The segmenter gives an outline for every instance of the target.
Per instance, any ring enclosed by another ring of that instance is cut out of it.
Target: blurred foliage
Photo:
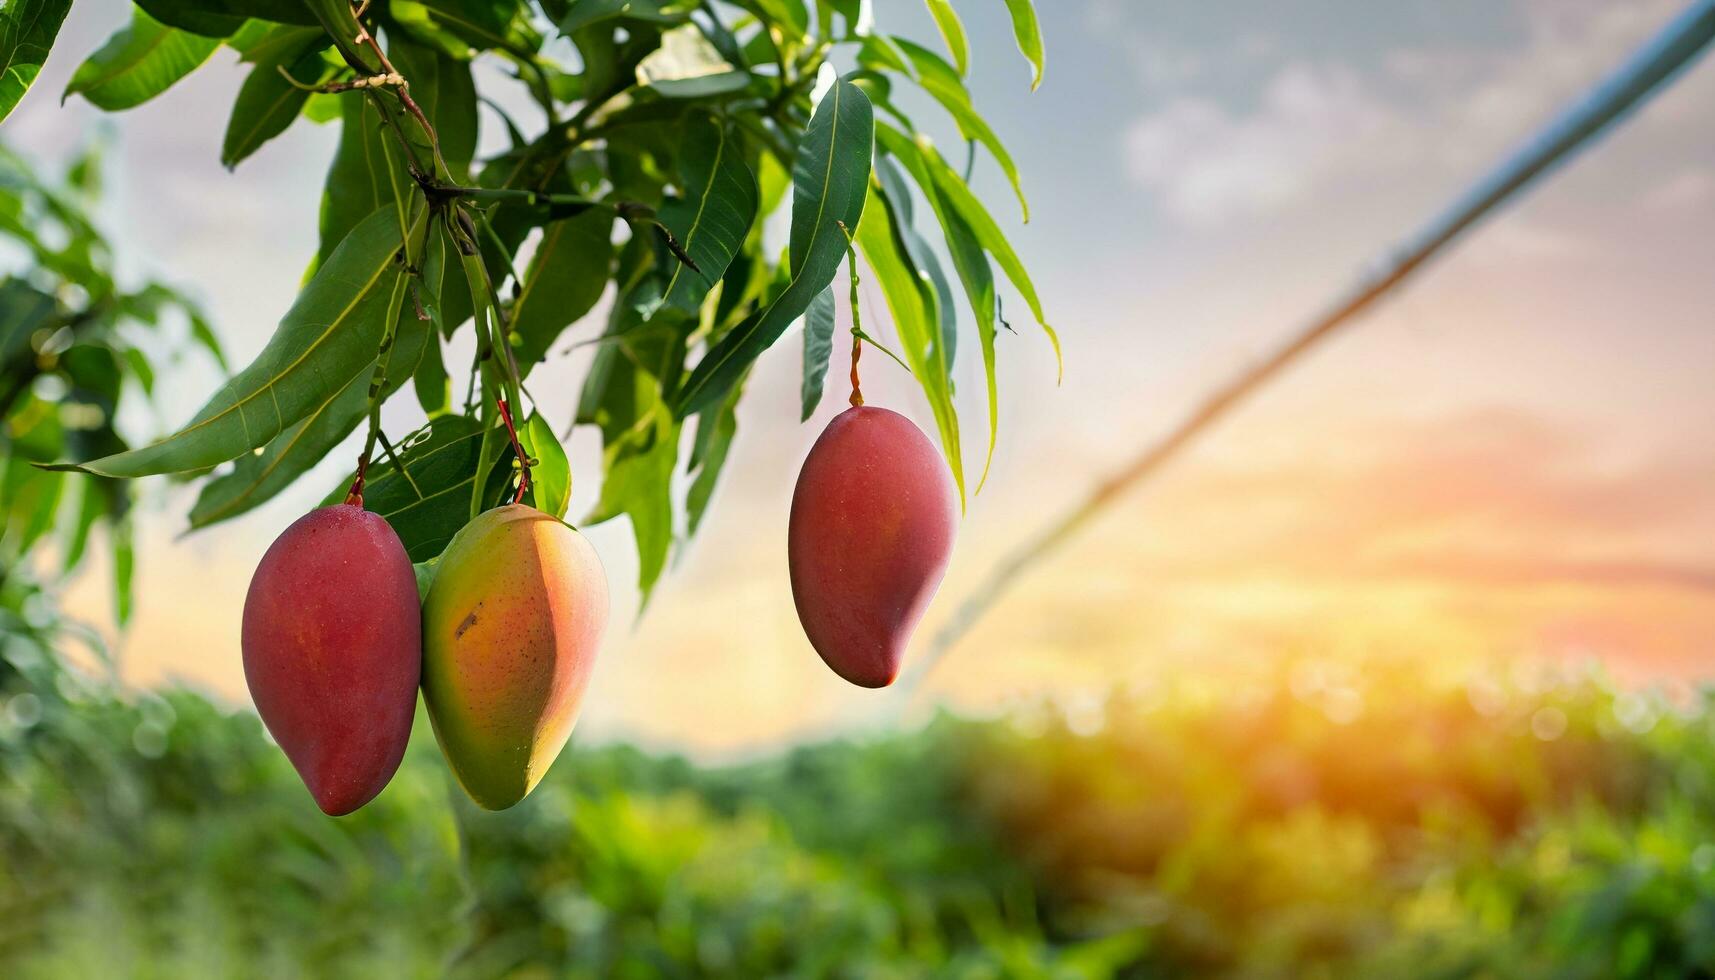
[[[66,672],[26,637],[11,636],[4,654],[19,670],[0,700],[0,955],[5,975],[898,976],[1707,976],[1715,965],[1715,718],[1708,700],[1680,706],[1588,676],[1551,682],[1487,677],[1427,685],[1403,664],[1344,668],[1300,661],[1253,689],[1197,679],[1071,711],[1045,706],[983,723],[942,717],[916,733],[806,747],[747,764],[712,769],[622,746],[583,747],[564,756],[529,802],[500,815],[466,805],[437,762],[424,724],[395,782],[368,808],[340,821],[322,817],[254,718],[184,692],[123,696]]]
[[[97,146],[72,161],[62,182],[45,180],[33,164],[0,145],[0,632],[37,632],[53,621],[51,598],[42,585],[74,572],[90,553],[91,534],[99,529],[109,535],[108,564],[112,577],[116,619],[122,624],[129,617],[133,556],[130,510],[133,490],[123,481],[46,471],[34,465],[66,457],[125,450],[127,443],[116,428],[120,413],[154,401],[156,370],[174,370],[184,349],[199,345],[224,365],[213,330],[197,306],[172,288],[150,280],[133,289],[117,274],[115,258],[91,216],[99,197],[101,165]],[[100,652],[95,634],[79,630],[80,639]]]

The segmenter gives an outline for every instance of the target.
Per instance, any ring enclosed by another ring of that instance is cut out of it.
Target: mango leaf
[[[705,516],[737,431],[737,406],[744,388],[743,378],[722,402],[699,413],[692,451],[688,466],[694,478],[686,496],[687,536],[695,536]]]
[[[229,169],[256,151],[264,143],[285,131],[298,116],[311,94],[295,85],[280,73],[282,68],[301,84],[312,85],[323,81],[330,72],[320,53],[327,43],[327,37],[321,29],[278,26],[245,54],[245,59],[256,64],[239,90],[223,141],[221,161]]]
[[[402,268],[396,259],[402,234],[392,209],[381,209],[359,224],[306,285],[257,359],[224,385],[186,427],[155,444],[82,464],[57,467],[112,477],[134,477],[207,468],[235,458],[264,444],[313,411],[370,365],[387,326],[386,310]]]
[[[164,24],[206,37],[226,38],[244,26],[247,19],[314,27],[316,20],[302,0],[137,0],[137,5]]]
[[[592,211],[548,224],[524,277],[524,282],[512,309],[511,330],[519,339],[515,351],[521,373],[526,373],[546,356],[554,342],[565,329],[588,313],[598,302],[606,286],[612,267],[612,243],[613,216],[607,211]]]
[[[933,321],[939,325],[938,342],[944,347],[943,355],[949,377],[955,361],[957,321],[954,300],[948,281],[932,248],[917,231],[909,187],[890,157],[884,157],[877,162],[875,169],[880,190],[892,213],[897,234],[914,273],[933,288],[934,314]]]
[[[9,0],[4,9],[0,9],[0,120],[4,119],[17,105],[38,75],[48,55],[72,0]]]
[[[318,22],[302,0],[211,0],[226,12],[239,17],[303,26],[315,26]]]
[[[111,531],[111,546],[113,550],[113,589],[116,623],[122,627],[128,624],[133,608],[134,593],[135,549],[133,529],[129,518],[115,523]]]
[[[806,36],[809,26],[809,14],[804,0],[753,0],[754,6],[762,11],[766,16],[768,21],[779,28],[788,40],[795,41],[801,40]]]
[[[659,47],[641,60],[636,69],[637,82],[667,98],[699,98],[739,91],[748,87],[752,79],[750,73],[736,68],[695,24],[688,24],[663,32]]]
[[[856,229],[862,216],[873,151],[874,119],[868,99],[859,88],[844,78],[838,79],[817,108],[800,143],[794,167],[794,201],[789,243],[789,284],[767,309],[736,327],[703,357],[680,392],[676,411],[680,419],[718,401],[763,351],[767,349],[832,281],[847,250],[847,230]]]
[[[443,26],[471,44],[482,49],[505,47],[511,24],[519,8],[519,0],[426,0],[423,4],[433,21]]]
[[[396,446],[402,470],[386,455],[372,464],[367,475],[363,507],[384,517],[398,534],[413,562],[426,562],[438,556],[455,534],[468,522],[471,489],[477,478],[484,427],[478,420],[459,415],[443,415]],[[497,497],[511,466],[490,466],[486,472],[484,497]],[[329,504],[343,500],[351,481],[349,475],[324,501]]]
[[[383,122],[378,112],[365,95],[353,92],[344,94],[341,135],[326,182],[320,220],[320,250],[318,261],[325,262],[356,225],[384,206],[393,206],[398,226],[404,228],[403,201],[407,200],[407,176],[396,162],[397,147],[382,130]]]
[[[968,74],[969,62],[969,46],[962,22],[949,0],[926,0],[927,6],[956,64],[958,73],[961,77]]]
[[[1015,36],[1019,49],[1033,67],[1032,91],[1039,87],[1043,77],[1045,54],[1042,36],[1033,0],[1005,0],[1013,22]]]
[[[964,139],[977,141],[986,148],[1005,174],[1021,206],[1024,221],[1028,223],[1030,215],[1028,201],[1023,190],[1021,176],[1010,153],[994,131],[975,109],[970,96],[954,68],[932,52],[903,38],[895,38],[896,44],[910,59],[921,87],[940,103],[953,118]]]
[[[417,584],[420,603],[426,600],[438,570],[438,557],[426,561],[414,563],[413,569]]]
[[[221,39],[232,35],[244,26],[245,16],[227,12],[220,0],[136,0],[136,5],[162,24],[203,37]]]
[[[604,438],[604,474],[600,499],[585,522],[598,523],[623,515],[630,519],[638,552],[640,589],[645,607],[653,587],[665,567],[673,538],[672,479],[676,468],[680,428],[665,398],[683,365],[685,332],[641,329],[635,292],[628,292],[616,303],[606,332],[610,340],[598,353],[581,393],[578,422],[599,425]]]
[[[428,417],[433,418],[451,410],[451,387],[441,345],[440,333],[438,328],[426,344],[424,354],[413,377],[413,385],[420,405]]]
[[[533,412],[520,436],[526,450],[535,462],[531,468],[531,490],[534,507],[563,520],[569,507],[572,487],[572,477],[569,460],[551,425],[537,412]]]
[[[389,37],[389,56],[395,67],[408,81],[411,94],[435,128],[443,155],[454,179],[462,181],[468,174],[476,148],[478,119],[477,100],[470,64],[431,47],[415,43],[406,36]],[[424,159],[429,156],[425,145]]]
[[[689,10],[697,6],[687,0],[574,0],[565,16],[557,25],[560,33],[569,35],[583,27],[609,19],[621,17],[632,20],[660,23],[678,23],[687,19]]]
[[[1063,373],[1063,360],[1058,335],[1047,322],[1039,297],[1024,265],[987,209],[925,137],[914,140],[883,122],[877,126],[877,139],[887,152],[904,163],[921,185],[921,174],[928,177],[944,205],[961,218],[984,250],[992,256],[1026,302],[1037,322],[1050,340]]]
[[[140,9],[135,9],[130,25],[115,34],[77,69],[67,87],[65,95],[80,94],[93,104],[105,110],[114,111],[134,107],[155,97],[202,64],[221,45],[218,40],[194,34],[164,25]]]
[[[346,64],[360,75],[373,75],[381,70],[380,61],[369,47],[360,40],[367,32],[357,20],[355,7],[347,0],[303,0],[303,4],[333,40],[335,48]]]
[[[945,357],[936,319],[934,292],[913,267],[888,201],[883,196],[866,207],[865,219],[857,235],[858,245],[882,289],[906,360],[924,391],[937,423],[944,454],[959,489],[962,507],[965,494],[959,427]],[[872,197],[880,194],[872,188]]]
[[[832,352],[836,313],[836,294],[832,285],[813,300],[805,316],[804,331],[803,373],[801,388],[802,421],[810,418],[821,401]]]
[[[900,158],[888,153],[877,169],[897,179],[893,164],[903,162],[931,205],[942,228],[946,246],[975,317],[983,360],[987,395],[989,438],[983,469],[976,491],[980,493],[989,473],[997,441],[999,420],[996,347],[995,343],[998,296],[990,262],[975,234],[959,213],[946,204],[921,154],[913,154]]]
[[[260,453],[239,456],[231,472],[206,483],[190,515],[190,526],[197,529],[239,515],[273,498],[326,456],[367,418],[376,357],[372,357],[369,365],[298,422],[269,442]],[[418,319],[416,307],[407,294],[410,279],[399,276],[389,303],[396,325],[396,336],[380,398],[387,399],[412,377],[430,344],[439,345],[433,312],[445,271],[446,256],[441,235],[429,236],[417,295],[430,319]]]
[[[679,173],[683,196],[670,201],[660,209],[660,217],[698,266],[695,270],[681,262],[675,262],[661,302],[688,313],[695,311],[709,291],[719,282],[750,230],[758,209],[758,185],[742,158],[740,138],[711,117],[699,115],[689,120],[679,155]]]

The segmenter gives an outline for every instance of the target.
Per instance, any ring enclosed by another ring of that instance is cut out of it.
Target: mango
[[[896,679],[912,633],[933,598],[950,561],[957,519],[957,501],[949,472],[939,453],[919,428],[906,417],[876,406],[853,407],[833,419],[809,452],[795,488],[789,519],[788,553],[791,588],[800,621],[814,649],[835,673],[853,684],[869,688],[887,687]]]
[[[535,787],[564,746],[577,719],[607,620],[609,597],[606,575],[595,551],[585,538],[552,516],[520,503],[485,511],[458,533],[443,555],[423,608],[424,653],[423,686],[426,706],[439,743],[460,784],[477,804],[489,810],[503,810],[519,802]]]
[[[251,581],[241,618],[244,675],[257,711],[323,811],[336,817],[368,803],[386,786],[401,762],[411,731],[421,667],[420,609],[413,567],[400,540],[386,520],[357,506],[342,504],[313,511],[293,523],[267,550]]]

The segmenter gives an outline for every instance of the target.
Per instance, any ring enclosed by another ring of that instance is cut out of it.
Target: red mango
[[[244,607],[242,630],[243,664],[248,687],[260,716],[324,812],[337,817],[362,807],[382,790],[400,765],[411,730],[422,659],[420,606],[413,567],[398,536],[384,518],[348,503],[312,511],[291,525],[268,549],[253,577]]]
[[[946,464],[924,433],[906,417],[882,408],[863,406],[849,409],[833,419],[808,454],[793,494],[788,537],[790,577],[798,616],[813,647],[834,672],[855,685],[872,688],[886,687],[896,679],[910,636],[932,600],[950,560],[957,519],[956,495]]]

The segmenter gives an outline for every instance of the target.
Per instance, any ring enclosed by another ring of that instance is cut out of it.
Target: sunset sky
[[[1632,679],[1715,677],[1715,58],[1705,59],[1620,129],[1471,236],[1382,309],[1296,370],[1024,580],[914,697],[849,689],[822,667],[797,628],[785,574],[785,512],[799,461],[841,398],[797,425],[799,343],[792,333],[762,360],[714,513],[634,629],[630,530],[621,522],[589,529],[616,588],[615,619],[579,732],[719,753],[878,723],[943,702],[979,711],[1042,695],[1083,698],[1172,669],[1262,662],[1286,652],[1602,660]],[[1034,331],[1002,336],[1002,441],[988,489],[970,505],[953,568],[924,637],[996,560],[1334,296],[1562,105],[1584,91],[1682,6],[1672,0],[1456,0],[1441,2],[1051,0],[1040,4],[1050,56],[1045,85],[1032,96],[1000,3],[964,2],[977,99],[1025,172],[1034,220],[1022,227],[991,165],[978,183],[1008,222],[1066,347],[1065,385],[1056,388],[1052,354]],[[229,50],[157,101],[113,118],[58,96],[75,65],[122,21],[125,3],[78,3],[40,80],[0,135],[30,157],[56,165],[104,126],[112,141],[108,227],[127,268],[172,280],[204,298],[236,362],[258,350],[289,303],[316,240],[314,207],[336,132],[302,122],[231,174],[218,165],[219,142],[240,72]],[[248,576],[272,537],[334,485],[356,451],[341,451],[298,489],[238,521],[179,538],[191,497],[156,486],[142,536],[137,619],[122,643],[125,677],[140,685],[182,680],[243,703],[237,628]],[[217,380],[210,367],[187,357],[162,418],[135,417],[132,432],[153,435],[188,417]],[[566,357],[533,375],[548,417],[567,420],[585,357]],[[909,379],[872,367],[865,394],[933,426]],[[582,430],[573,441],[577,514],[595,501],[600,442]],[[883,27],[929,40],[934,30],[916,0],[876,0]],[[979,366],[964,356],[960,388],[967,446],[984,439]],[[73,589],[73,609],[105,617],[105,579],[97,569]],[[407,395],[388,410],[388,431],[410,430],[421,415]],[[882,322],[879,294],[868,293],[865,314]]]

